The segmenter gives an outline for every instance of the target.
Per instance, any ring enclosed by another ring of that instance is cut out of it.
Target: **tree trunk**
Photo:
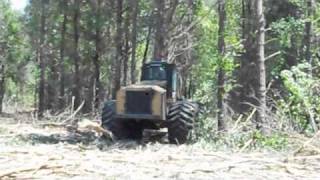
[[[305,23],[305,35],[304,39],[305,51],[305,58],[306,60],[310,65],[312,67],[312,54],[311,50],[312,42],[312,36],[313,32],[312,27],[312,18],[314,11],[314,0],[308,0],[307,3],[307,16],[308,20]],[[310,68],[309,72],[311,76],[312,74],[312,68],[311,68]]]
[[[76,109],[80,106],[81,98],[80,94],[81,90],[80,77],[80,63],[81,59],[79,54],[79,50],[80,28],[80,1],[76,1],[78,0],[74,1],[74,5],[73,28],[74,32],[73,33],[74,38],[73,41],[74,45],[73,46],[74,50],[73,54],[74,66],[74,79],[72,91],[72,95],[74,98],[74,108]]]
[[[157,59],[157,60],[161,59],[166,55],[165,52],[165,16],[165,11],[164,13],[165,7],[165,1],[163,0],[154,0],[156,10],[155,17],[156,24],[155,25],[155,35],[154,50],[153,59]]]
[[[101,0],[97,0],[96,15],[96,19],[95,38],[95,55],[93,59],[94,69],[94,79],[95,83],[94,88],[95,86],[94,93],[94,109],[99,109],[100,103],[100,96],[102,89],[100,79],[100,59],[102,52],[102,37],[100,21],[101,21],[101,7],[102,2]]]
[[[122,58],[122,45],[123,41],[122,34],[123,36],[122,29],[122,23],[123,19],[122,15],[123,7],[123,0],[117,0],[117,8],[116,16],[117,14],[116,21],[116,35],[115,39],[116,45],[116,56],[114,65],[115,67],[113,89],[112,94],[112,98],[115,99],[117,91],[120,89],[121,80],[121,76]]]
[[[257,55],[256,34],[256,23],[254,9],[255,11],[255,0],[242,0],[242,20],[242,39],[244,39],[243,44],[244,48],[244,52],[240,58],[239,67],[235,72],[235,76],[237,79],[238,86],[232,89],[230,93],[229,104],[232,109],[238,113],[247,113],[252,110],[252,105],[258,105],[256,93],[256,90],[259,84],[259,79],[257,76],[258,72],[258,68],[256,66]]]
[[[40,71],[40,78],[38,90],[38,117],[42,119],[45,108],[45,72],[46,68],[44,56],[45,46],[45,37],[46,29],[45,31],[46,21],[46,13],[45,15],[46,10],[45,6],[46,0],[42,0],[41,2],[41,6],[40,29],[40,37],[39,54],[38,58]]]
[[[305,35],[304,39],[305,53],[305,58],[307,62],[308,62],[310,66],[309,71],[310,76],[312,77],[313,75],[313,59],[311,50],[312,50],[313,31],[313,27],[312,18],[314,14],[314,0],[308,0],[307,3],[307,16],[308,20],[305,23]],[[314,131],[315,132],[319,131],[315,121],[314,114],[314,109],[307,107],[307,111],[309,112],[309,123],[312,127]]]
[[[3,103],[5,92],[5,67],[4,62],[1,62],[0,60],[0,115],[3,111]]]
[[[256,7],[257,29],[257,36],[258,54],[257,65],[259,74],[259,85],[257,93],[258,103],[257,120],[256,118],[257,124],[257,128],[261,130],[265,130],[266,129],[262,127],[266,122],[266,108],[267,110],[266,103],[266,79],[265,58],[265,21],[263,9],[263,0],[257,0],[256,3]]]
[[[218,42],[218,49],[220,57],[220,60],[218,72],[218,87],[217,98],[218,118],[218,131],[224,131],[226,130],[226,126],[224,109],[224,96],[225,88],[224,90],[225,82],[225,74],[223,65],[223,61],[225,54],[225,42],[224,38],[225,30],[226,14],[225,7],[225,0],[219,0],[218,5],[219,17],[219,21]]]
[[[125,86],[127,85],[128,75],[128,66],[130,54],[129,55],[130,48],[130,44],[129,46],[130,40],[130,30],[129,32],[130,24],[130,13],[131,9],[128,1],[126,10],[127,9],[125,22],[124,27],[124,31],[125,41],[124,39],[125,45],[123,55],[124,56],[123,67],[123,85]]]
[[[60,50],[60,54],[59,69],[60,73],[59,74],[59,109],[62,110],[64,109],[65,105],[65,71],[64,67],[65,49],[65,43],[66,43],[65,39],[67,27],[67,20],[68,22],[67,15],[67,1],[65,0],[63,1],[62,2],[61,7],[63,15],[63,21],[61,25],[61,33]]]
[[[136,56],[137,38],[137,19],[139,11],[139,0],[130,0],[132,11],[132,24],[131,41],[132,45],[131,62],[131,68],[130,74],[131,78],[131,82],[133,85],[136,81]]]
[[[46,89],[46,108],[51,112],[56,112],[58,104],[58,91],[59,77],[58,68],[59,62],[57,58],[55,58],[55,51],[53,51],[53,47],[54,48],[51,44],[51,42],[49,42],[47,47],[49,48],[47,55],[46,55],[48,59],[47,66],[48,64],[48,70]],[[52,34],[55,28],[56,27],[53,27],[50,21],[50,19],[48,19],[48,23],[46,31],[47,31],[48,40],[52,39],[54,35]],[[53,4],[48,3],[48,7],[51,7]]]
[[[149,50],[150,43],[152,30],[152,25],[150,25],[148,29],[148,33],[147,35],[145,48],[143,58],[142,65],[146,63]]]
[[[57,94],[58,90],[57,87],[59,78],[58,69],[58,63],[56,59],[53,54],[50,54],[50,61],[48,62],[49,70],[47,80],[46,92],[47,94],[46,100],[47,98],[46,108],[51,111],[54,112],[57,110],[57,102],[58,96],[57,98],[58,92]]]
[[[230,92],[230,96],[231,106],[234,110],[240,113],[250,113],[253,107],[257,109],[257,113],[254,119],[258,130],[259,128],[263,133],[267,133],[265,128],[263,128],[266,122],[266,114],[267,110],[266,101],[266,80],[265,57],[265,21],[263,9],[263,0],[243,0],[243,24],[242,28],[243,33],[242,35],[245,40],[244,43],[244,47],[245,51],[241,58],[240,65],[239,69],[237,70],[235,74],[238,79],[239,86],[235,88]]]

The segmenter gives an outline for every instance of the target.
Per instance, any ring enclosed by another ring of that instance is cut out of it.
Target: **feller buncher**
[[[170,143],[175,144],[182,144],[187,142],[189,138],[194,125],[194,121],[198,113],[199,109],[197,104],[187,100],[182,99],[179,92],[179,80],[176,65],[161,61],[153,61],[143,65],[141,81],[139,83],[123,87],[117,92],[116,100],[107,101],[104,106],[102,113],[102,127],[112,132],[114,138],[119,140],[124,139],[133,139],[138,140],[142,138],[144,129],[160,130],[162,128],[168,128],[168,138]]]

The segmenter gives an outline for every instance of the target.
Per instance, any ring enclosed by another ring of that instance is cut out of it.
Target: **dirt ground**
[[[317,153],[292,156],[292,153],[276,152],[241,152],[205,150],[198,145],[187,145],[177,146],[157,143],[141,145],[135,142],[126,142],[108,143],[102,144],[96,140],[86,145],[82,143],[69,141],[52,141],[49,139],[42,141],[36,141],[40,137],[56,137],[52,134],[63,136],[66,132],[60,128],[52,127],[43,127],[31,122],[25,123],[20,119],[15,119],[10,118],[0,118],[0,179],[140,179],[234,179],[320,179],[320,157]]]

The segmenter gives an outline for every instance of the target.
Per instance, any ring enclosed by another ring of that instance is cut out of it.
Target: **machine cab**
[[[158,85],[163,88],[166,89],[167,93],[167,98],[171,99],[176,100],[177,92],[177,74],[176,67],[174,64],[170,64],[166,62],[158,61],[152,61],[154,62],[147,63],[143,65],[142,71],[141,82],[144,83],[149,84]]]

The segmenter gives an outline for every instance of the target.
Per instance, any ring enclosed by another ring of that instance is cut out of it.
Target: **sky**
[[[10,0],[12,5],[12,8],[16,10],[23,11],[27,4],[27,1],[29,0]]]

